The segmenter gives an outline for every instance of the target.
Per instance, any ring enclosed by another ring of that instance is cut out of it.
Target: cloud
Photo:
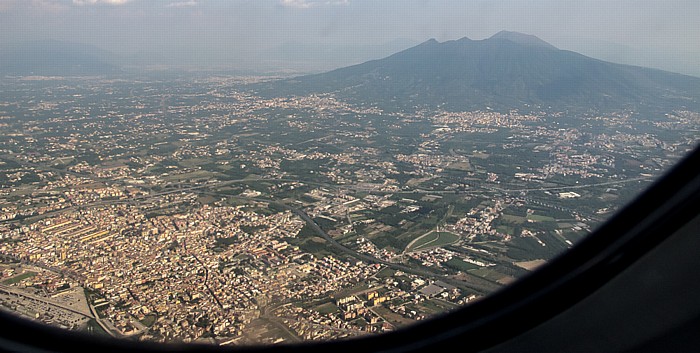
[[[166,7],[176,8],[187,7],[197,6],[198,4],[198,2],[193,0],[188,0],[190,1],[185,1],[175,2],[169,3]]]
[[[281,0],[280,4],[285,7],[304,9],[313,7],[322,6],[347,5],[349,2],[349,0]]]
[[[130,0],[73,0],[73,3],[80,6],[87,5],[105,4],[108,5],[120,5],[127,4],[125,3],[132,1]]]
[[[308,1],[304,0],[281,0],[281,5],[286,7],[299,8],[310,8],[312,5]]]

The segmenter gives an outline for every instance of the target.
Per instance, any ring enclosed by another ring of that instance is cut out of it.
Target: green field
[[[433,299],[423,301],[419,306],[426,310],[422,310],[422,311],[432,315],[437,314],[443,313],[450,310],[458,306],[444,301]]]
[[[526,219],[541,222],[554,222],[555,220],[554,218],[547,216],[538,215],[533,214],[529,214]]]
[[[8,279],[7,279],[2,282],[3,284],[10,285],[18,283],[28,278],[35,276],[38,273],[29,271]]]
[[[468,162],[453,162],[455,163],[450,163],[447,168],[450,169],[462,171],[472,171],[473,169],[470,163]]]
[[[337,306],[332,303],[325,303],[314,308],[314,310],[322,314],[338,313],[339,309]]]
[[[212,172],[201,170],[203,171],[197,171],[189,172],[181,174],[169,175],[163,178],[164,180],[169,181],[180,181],[192,179],[212,179],[216,178],[217,174]]]
[[[387,319],[391,323],[398,326],[402,326],[410,324],[416,321],[404,317],[399,314],[395,313],[388,309],[382,306],[378,306],[373,309],[374,310],[383,317]]]
[[[390,277],[394,275],[396,272],[397,271],[393,269],[388,267],[386,267],[384,268],[375,274],[375,277],[382,278]]]
[[[144,317],[145,318],[139,321],[144,325],[149,327],[153,325],[155,322],[157,318],[156,315],[147,315]]]
[[[413,244],[409,251],[415,251],[431,247],[437,247],[451,244],[459,240],[459,236],[452,233],[446,232],[431,232],[421,238]]]
[[[504,221],[517,224],[525,223],[526,219],[525,217],[518,216],[506,214],[503,214],[501,217]]]
[[[479,266],[469,263],[457,258],[453,258],[443,264],[447,266],[455,269],[464,272],[477,269],[480,268]]]
[[[502,225],[500,225],[495,228],[498,230],[498,231],[504,234],[510,235],[514,235],[514,231],[515,231],[514,227],[510,226]]]
[[[490,268],[480,268],[478,269],[469,271],[469,273],[495,282],[505,277],[506,277],[506,275]]]

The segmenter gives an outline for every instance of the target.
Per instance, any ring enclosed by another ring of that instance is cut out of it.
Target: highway
[[[231,196],[234,198],[269,203],[289,210],[304,220],[314,231],[328,242],[328,244],[345,253],[351,256],[369,263],[375,263],[384,265],[393,269],[445,282],[458,287],[467,287],[477,293],[482,295],[490,293],[500,288],[499,285],[476,276],[465,274],[471,278],[469,282],[460,281],[449,278],[445,275],[423,269],[419,269],[400,264],[394,263],[374,257],[370,255],[358,252],[343,245],[330,236],[312,219],[304,212],[288,204],[272,200],[260,198],[249,198],[237,196]]]
[[[417,268],[380,259],[367,254],[360,253],[341,244],[326,233],[314,220],[301,210],[286,203],[264,198],[255,198],[226,195],[229,197],[273,204],[289,210],[301,218],[320,236],[327,241],[329,245],[353,257],[369,263],[381,264],[397,270],[434,279],[439,279],[456,286],[468,288],[479,294],[486,294],[498,289],[500,285],[476,276],[465,274],[470,277],[468,282],[458,281],[450,278],[426,268]],[[84,205],[77,205],[50,212],[36,217],[45,217],[50,214],[70,211],[82,207],[90,207],[123,203],[132,203],[169,194],[187,192],[189,191],[221,197],[220,193],[209,191],[213,188],[239,183],[255,181],[288,182],[301,182],[326,187],[332,189],[341,189],[359,191],[368,191],[365,187],[346,185],[334,185],[302,181],[284,178],[280,179],[262,178],[250,178],[224,181],[214,181],[197,185],[185,186],[179,183],[178,188],[121,200],[99,201]],[[629,179],[588,184],[565,186],[515,189],[504,189],[493,187],[486,189],[462,191],[430,190],[416,189],[409,192],[440,194],[450,193],[457,194],[514,193],[512,192],[571,190],[597,186],[603,186],[647,180],[652,177],[640,177]],[[15,159],[5,154],[3,157],[35,168],[84,177],[112,184],[127,184],[120,181],[110,180],[68,171],[52,167]],[[398,191],[397,193],[404,193],[410,191]]]
[[[21,296],[53,306],[69,311],[76,314],[84,316],[90,318],[95,318],[91,312],[86,312],[78,310],[72,307],[53,300],[49,298],[33,295],[33,294],[18,290],[12,287],[0,283],[0,291],[10,294]]]

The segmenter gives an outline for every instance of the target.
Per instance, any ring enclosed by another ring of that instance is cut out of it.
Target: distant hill
[[[67,42],[49,40],[7,44],[0,46],[0,74],[7,75],[95,75],[116,73],[120,71],[118,67],[112,63],[114,58],[113,54],[93,46]]]
[[[671,107],[700,109],[700,79],[658,70],[611,63],[591,58],[574,52],[561,50],[534,36],[513,32],[501,32],[487,39],[474,41],[466,38],[441,43],[433,39],[385,58],[335,70],[329,72],[250,86],[258,94],[269,96],[333,92],[346,99],[405,107],[441,105],[452,109],[482,109],[486,107],[507,109],[533,106],[586,107],[606,110],[627,108],[650,109]]]

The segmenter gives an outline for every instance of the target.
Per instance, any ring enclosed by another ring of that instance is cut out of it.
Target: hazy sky
[[[279,54],[281,46],[293,44],[312,52],[320,47],[333,48],[345,47],[355,51],[360,46],[381,46],[391,42],[396,47],[435,38],[441,41],[465,37],[483,39],[501,30],[517,31],[535,35],[560,48],[578,51],[590,56],[629,62],[700,75],[700,0],[647,1],[643,0],[449,0],[433,1],[413,0],[151,0],[0,0],[0,42],[51,39],[91,44],[129,58],[140,59],[150,63],[182,62],[191,65],[209,65],[254,66],[266,55]],[[372,50],[366,48],[366,55],[372,55]]]

